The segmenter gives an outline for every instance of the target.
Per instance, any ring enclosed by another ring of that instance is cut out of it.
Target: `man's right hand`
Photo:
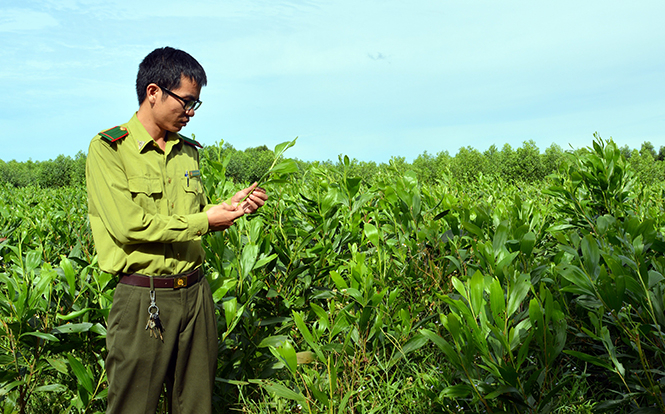
[[[207,210],[207,214],[209,226],[209,231],[221,231],[226,229],[233,225],[234,221],[245,214],[244,209],[230,206],[224,202],[222,204],[216,205]]]

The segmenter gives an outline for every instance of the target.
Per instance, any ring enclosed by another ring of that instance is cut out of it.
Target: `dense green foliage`
[[[24,162],[11,161],[7,162],[0,160],[0,183],[5,183],[15,187],[19,187],[34,186],[44,188],[55,188],[71,186],[79,186],[85,184],[85,165],[86,157],[83,152],[79,152],[74,159],[68,156],[59,155],[55,160],[51,160],[39,162],[28,161]]]
[[[542,153],[533,141],[525,141],[521,147],[514,149],[506,143],[500,151],[493,145],[483,153],[471,147],[462,147],[455,156],[450,156],[446,150],[433,155],[426,151],[409,163],[402,157],[394,157],[387,163],[368,162],[351,159],[347,169],[349,174],[361,178],[364,184],[370,185],[389,168],[396,168],[403,171],[413,169],[420,183],[435,184],[445,175],[450,175],[457,181],[466,183],[475,182],[484,177],[493,177],[508,183],[531,183],[542,180],[548,175],[557,171],[565,153],[560,146],[553,144]],[[16,187],[34,186],[45,188],[83,185],[85,178],[85,153],[79,152],[74,159],[61,155],[54,160],[35,162],[0,161],[0,181]],[[273,153],[265,146],[238,150],[228,143],[221,142],[217,145],[205,146],[201,152],[202,159],[215,158],[228,160],[225,172],[226,178],[236,183],[252,183],[262,176],[271,165]],[[665,147],[661,146],[657,154],[651,142],[644,142],[639,150],[626,147],[619,148],[629,162],[639,182],[649,184],[665,182]],[[305,171],[311,167],[334,168],[336,164],[329,160],[324,162],[308,162],[298,161],[301,171]]]
[[[279,163],[266,185],[272,198],[257,214],[242,219],[226,232],[206,235],[207,272],[219,313],[220,354],[217,371],[216,410],[234,408],[246,412],[413,413],[582,413],[591,412],[660,413],[665,411],[665,258],[665,187],[657,175],[652,181],[640,173],[662,169],[658,155],[644,147],[626,159],[624,149],[596,137],[591,147],[569,153],[552,146],[541,155],[532,143],[482,153],[467,147],[455,156],[423,154],[410,165],[399,157],[382,166],[341,157],[338,163],[300,163],[300,171]],[[0,186],[0,405],[4,412],[102,412],[105,405],[104,334],[115,281],[97,267],[85,211],[85,191],[81,188],[15,188],[7,184]],[[250,181],[265,174],[274,161],[272,150],[252,149],[262,166],[252,169],[238,160],[236,173],[228,174],[237,152],[222,144],[204,149],[201,167],[209,200],[223,200],[234,192],[233,180]]]

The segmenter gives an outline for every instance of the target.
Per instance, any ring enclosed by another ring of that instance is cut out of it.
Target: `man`
[[[162,389],[166,383],[169,411],[176,414],[193,413],[210,413],[218,346],[216,320],[210,288],[201,269],[204,258],[201,236],[210,231],[223,231],[244,214],[255,212],[267,199],[266,193],[255,184],[233,195],[230,204],[207,205],[199,170],[198,143],[177,133],[187,124],[201,104],[200,91],[207,81],[203,68],[193,57],[183,51],[165,47],[153,51],[140,63],[136,85],[140,108],[127,123],[102,132],[91,141],[86,168],[90,222],[102,270],[117,275],[119,279],[108,321],[106,367],[109,381],[107,413],[155,413]]]

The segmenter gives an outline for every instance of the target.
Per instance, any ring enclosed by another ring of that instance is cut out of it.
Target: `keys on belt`
[[[126,274],[122,276],[119,282],[124,284],[150,288],[150,304],[148,308],[148,317],[145,329],[149,333],[150,337],[157,338],[163,342],[163,333],[165,329],[160,318],[160,310],[156,303],[156,293],[155,289],[165,288],[178,289],[194,285],[202,279],[203,273],[200,267],[191,272],[175,275],[171,277],[163,277],[149,276],[138,274]]]

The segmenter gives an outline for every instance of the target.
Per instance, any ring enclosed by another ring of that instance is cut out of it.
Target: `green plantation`
[[[218,309],[219,352],[215,412],[270,413],[665,413],[665,178],[662,157],[647,145],[633,152],[597,137],[588,148],[566,152],[554,145],[541,154],[531,141],[516,149],[508,147],[481,152],[465,147],[455,156],[422,154],[411,165],[398,157],[381,166],[340,157],[338,164],[274,160],[287,146],[239,151],[221,144],[203,149],[201,168],[209,201],[225,200],[246,182],[263,176],[271,199],[257,214],[241,218],[229,231],[205,235],[206,271]],[[86,197],[77,156],[67,171],[65,163],[53,163],[70,181],[60,186],[42,164],[0,163],[0,407],[2,413],[97,413],[105,410],[106,380],[104,365],[106,322],[117,280],[99,270],[87,220]]]

